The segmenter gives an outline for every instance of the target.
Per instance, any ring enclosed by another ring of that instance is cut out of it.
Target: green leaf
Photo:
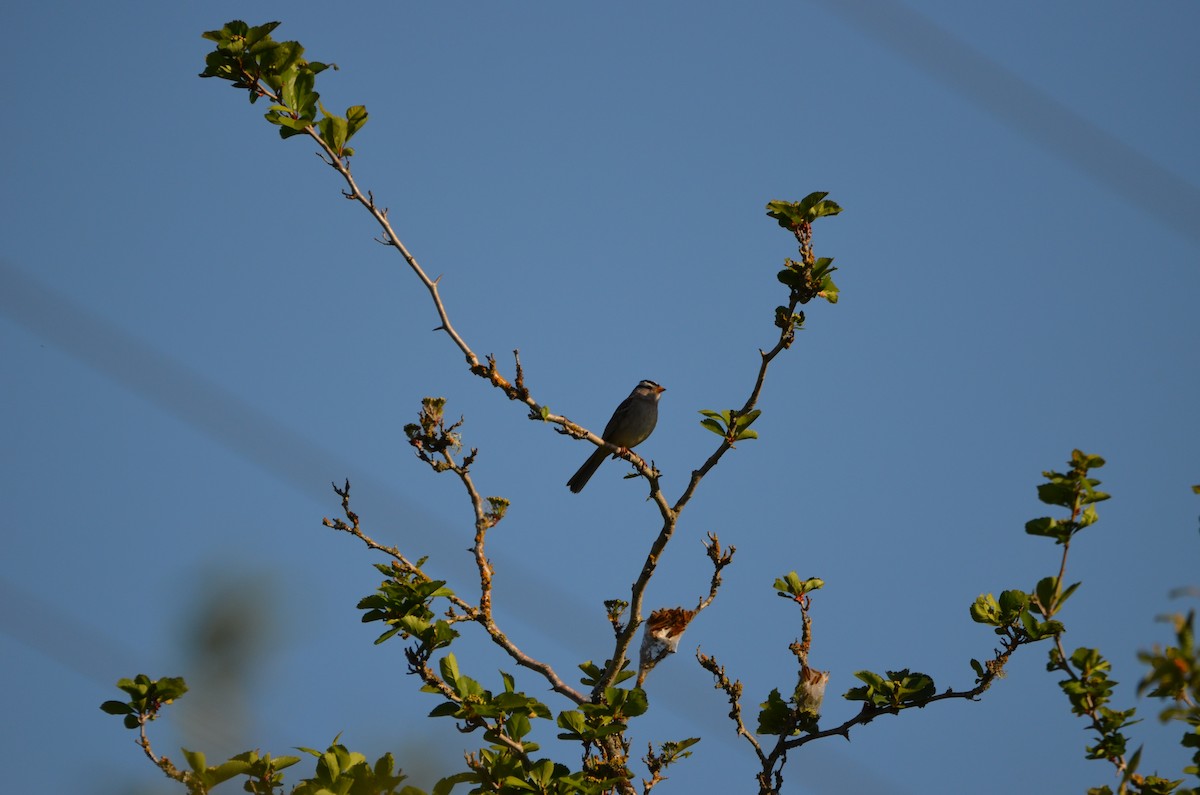
[[[150,683],[149,677],[143,674],[139,674],[133,680],[125,678],[118,680],[117,687],[133,697],[144,697],[148,691]]]
[[[156,680],[155,685],[157,696],[161,701],[168,702],[175,700],[185,694],[188,690],[186,683],[182,677],[164,677]]]
[[[1022,611],[1019,617],[1023,628],[1028,636],[1035,640],[1039,639],[1045,635],[1045,631],[1042,624],[1039,623],[1031,612],[1027,611]]]
[[[286,109],[310,123],[315,118],[319,95],[314,91],[315,81],[315,76],[310,70],[293,66],[280,76],[281,84],[281,100]]]
[[[209,769],[206,777],[209,781],[211,786],[215,786],[238,775],[246,775],[250,773],[251,765],[244,761],[231,759],[215,767]],[[279,764],[275,764],[275,770],[280,769]]]
[[[1085,647],[1079,647],[1072,654],[1070,658],[1071,664],[1085,676],[1090,676],[1093,672],[1106,671],[1110,668],[1109,664],[1096,649]]]
[[[259,43],[270,40],[270,33],[282,23],[278,21],[274,21],[255,26],[244,32],[247,42],[252,48]],[[241,27],[245,29],[245,23],[240,23]]]
[[[265,118],[271,123],[281,127],[280,133],[281,137],[286,138],[303,133],[311,124],[311,120],[302,118],[298,119],[292,117],[281,112],[272,110],[265,114]]]
[[[1056,611],[1058,599],[1058,581],[1056,577],[1048,576],[1040,580],[1035,587],[1035,593],[1039,604],[1041,605],[1042,615],[1048,617]]]
[[[460,697],[465,701],[473,700],[477,697],[483,697],[489,695],[479,682],[465,675],[459,675],[454,684],[455,689]]]
[[[542,760],[530,766],[529,770],[530,778],[544,789],[550,782],[553,776],[554,770],[554,763],[550,760]]]
[[[599,679],[603,674],[603,669],[590,661],[577,665],[584,674],[580,681],[584,686],[591,687],[598,683]]]
[[[329,114],[322,109],[325,114],[317,124],[321,139],[339,156],[342,155],[347,140],[348,126],[347,121],[343,118]]]
[[[501,791],[508,793],[516,790],[526,792],[537,792],[536,788],[523,780],[514,776],[508,776],[503,779],[504,786]]]
[[[793,289],[803,289],[806,285],[806,280],[804,275],[798,271],[790,269],[783,269],[777,273],[777,280],[786,286]]]
[[[1070,536],[1071,530],[1068,525],[1061,524],[1055,519],[1048,517],[1042,517],[1025,522],[1025,532],[1030,535],[1054,538],[1061,542]]]
[[[319,756],[318,767],[319,773],[322,769],[331,781],[340,777],[342,767],[341,766],[339,757],[336,752],[330,750],[323,753]]]
[[[109,700],[102,703],[99,707],[105,712],[112,715],[127,715],[136,711],[126,703],[113,700]]]
[[[196,773],[203,773],[206,769],[206,757],[204,753],[200,752],[191,751],[185,748],[180,748],[191,770]]]
[[[586,724],[586,717],[580,712],[575,710],[560,712],[557,719],[557,725],[561,728],[567,730],[566,733],[557,734],[560,739],[575,740],[581,740],[585,738]]]
[[[840,292],[833,281],[828,275],[821,279],[821,287],[819,292],[819,296],[825,298],[830,304],[837,304]]]
[[[792,711],[777,689],[772,689],[766,701],[760,704],[760,711],[758,717],[757,733],[767,735],[782,735],[794,733],[795,729],[792,719]]]
[[[248,31],[249,27],[244,21],[238,20],[231,20],[220,30],[207,31],[201,34],[204,39],[220,42],[224,40],[228,40],[236,36],[244,37]],[[273,27],[278,26],[279,22],[267,23]]]
[[[761,414],[761,410],[754,409],[738,416],[735,421],[735,427],[739,430],[748,428]]]
[[[368,114],[365,106],[357,105],[348,108],[346,112],[347,125],[347,139],[351,137],[360,129],[364,126],[368,119]]]
[[[401,627],[393,627],[383,633],[375,639],[373,645],[379,645],[402,631]],[[366,620],[365,615],[363,620]]]
[[[643,715],[648,709],[648,699],[644,690],[636,687],[626,691],[622,691],[626,694],[622,710],[623,715],[627,717],[635,717]]]
[[[1029,603],[1029,596],[1025,592],[1015,589],[1002,591],[999,598],[1000,616],[1003,623],[1008,624],[1018,620],[1021,612],[1025,610]]]
[[[970,614],[972,619],[977,622],[994,626],[1002,626],[1000,607],[992,593],[978,596],[970,608]]]
[[[517,713],[510,716],[506,723],[506,731],[508,735],[514,739],[519,740],[523,737],[529,734],[532,729],[531,723],[528,717],[522,713]]]
[[[872,687],[878,687],[885,681],[883,677],[878,674],[868,670],[862,670],[855,673],[854,677]]]
[[[742,415],[738,415],[734,421],[734,438],[737,441],[759,438],[757,432],[753,430],[749,430],[749,426],[761,415],[761,410],[755,409]]]
[[[459,674],[456,658],[452,653],[448,653],[439,662],[439,667],[442,677],[451,687],[455,687]]]
[[[394,620],[396,625],[407,634],[419,637],[423,636],[433,625],[425,618],[412,615],[404,615]]]
[[[860,670],[853,675],[866,685],[862,687],[851,688],[842,696],[847,700],[858,700],[874,704],[878,704],[885,688],[886,680],[880,675],[868,670]]]
[[[899,678],[902,684],[901,696],[904,701],[920,701],[932,697],[936,691],[934,680],[926,674],[915,672],[909,674],[907,670],[897,673],[892,673],[893,678]]]
[[[476,783],[480,781],[479,774],[469,771],[454,774],[450,776],[440,779],[432,788],[431,795],[448,795],[457,784],[462,783]]]
[[[1068,508],[1073,507],[1075,498],[1075,489],[1071,484],[1062,482],[1051,482],[1038,485],[1037,492],[1039,500],[1045,503]]]
[[[1059,597],[1058,604],[1060,608],[1082,583],[1076,582],[1063,590]]]
[[[622,665],[623,670],[614,678],[614,684],[618,684],[636,676],[636,671],[624,670],[625,665]]]

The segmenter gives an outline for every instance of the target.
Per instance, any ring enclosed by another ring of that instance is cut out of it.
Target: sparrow
[[[617,408],[605,427],[602,437],[607,443],[626,450],[631,449],[647,439],[655,428],[658,415],[658,402],[665,388],[653,381],[647,379],[641,381]],[[589,457],[566,484],[572,493],[580,492],[610,452],[600,446]]]

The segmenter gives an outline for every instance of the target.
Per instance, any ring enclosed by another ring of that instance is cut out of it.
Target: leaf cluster
[[[514,677],[506,672],[501,672],[504,690],[497,695],[486,689],[477,681],[461,673],[455,655],[447,654],[439,662],[440,678],[451,690],[451,698],[431,711],[428,717],[452,717],[468,730],[485,727],[484,738],[498,744],[504,737],[518,742],[531,731],[530,717],[550,720],[551,714],[549,708],[538,700],[516,691]],[[539,749],[536,743],[522,743],[522,752],[529,753]],[[423,692],[440,693],[446,692],[437,686],[427,685],[422,688]]]
[[[275,41],[270,34],[280,23],[275,21],[252,27],[240,20],[232,20],[221,29],[204,32],[203,37],[217,44],[206,57],[206,67],[199,77],[228,80],[234,88],[247,90],[251,104],[265,96],[273,102],[264,118],[279,127],[281,139],[303,134],[312,134],[326,144],[334,157],[342,159],[351,157],[355,152],[346,144],[365,124],[368,118],[366,107],[359,105],[349,107],[343,117],[329,113],[321,103],[319,94],[315,89],[316,76],[332,65],[303,59],[304,48],[297,41]]]
[[[1044,471],[1045,482],[1037,486],[1037,495],[1040,502],[1068,509],[1070,515],[1060,518],[1042,517],[1028,521],[1024,528],[1028,535],[1052,538],[1064,548],[1058,574],[1041,578],[1031,591],[1012,589],[1002,591],[998,599],[991,593],[980,595],[970,607],[970,617],[976,622],[994,627],[995,634],[1004,637],[1009,652],[1024,644],[1051,639],[1056,643],[1066,628],[1055,617],[1078,588],[1079,582],[1064,587],[1063,580],[1070,541],[1078,532],[1098,521],[1094,503],[1108,499],[1109,495],[1097,490],[1100,481],[1090,476],[1091,470],[1104,466],[1104,458],[1074,449],[1068,462],[1070,467],[1066,472]],[[972,658],[971,663],[980,686],[987,686],[998,673],[994,660],[986,664]]]
[[[165,677],[155,680],[141,673],[133,679],[120,679],[116,685],[132,697],[128,702],[110,700],[101,704],[101,709],[108,714],[123,715],[126,728],[142,729],[140,744],[148,756],[169,776],[185,786],[190,795],[204,795],[217,786],[238,776],[244,776],[243,790],[254,795],[275,795],[283,786],[283,771],[301,761],[296,755],[275,757],[252,749],[210,766],[204,753],[180,748],[189,768],[178,770],[169,759],[155,754],[145,733],[145,723],[156,718],[161,709],[181,697],[189,689],[181,677]],[[318,758],[313,778],[301,780],[292,790],[292,795],[424,795],[414,787],[399,787],[406,777],[396,768],[392,754],[385,754],[371,766],[362,754],[350,752],[335,740],[324,753],[306,747],[298,749]]]
[[[1076,583],[1066,589],[1059,591],[1057,577],[1046,577],[1039,581],[1035,589],[1036,597],[1017,589],[1003,590],[998,599],[991,594],[980,595],[970,607],[971,618],[976,622],[993,626],[997,634],[1019,639],[1022,643],[1042,640],[1056,636],[1064,631],[1062,623],[1056,620],[1039,621],[1038,615],[1050,615],[1055,613],[1080,584]],[[978,663],[972,660],[973,667],[981,673]]]
[[[170,704],[187,692],[187,685],[182,677],[164,677],[154,681],[144,674],[138,674],[134,679],[122,678],[116,686],[131,697],[128,701],[107,700],[101,704],[101,709],[108,714],[123,716],[126,729],[139,729],[145,722],[155,720],[163,706]]]
[[[399,787],[407,777],[396,768],[392,753],[385,753],[372,766],[363,754],[350,751],[336,739],[325,751],[302,747],[298,749],[317,759],[314,776],[299,783],[292,791],[292,795],[328,795],[332,793],[339,795],[424,795],[414,787]]]
[[[776,200],[767,203],[767,215],[777,220],[781,227],[793,232],[813,223],[818,218],[840,214],[842,209],[835,201],[825,199],[829,192],[812,192],[799,202],[791,202]]]
[[[418,571],[410,570],[397,563],[373,565],[387,577],[380,585],[375,593],[360,600],[357,605],[358,609],[366,611],[360,619],[364,624],[382,620],[389,626],[375,641],[376,646],[398,634],[405,639],[412,637],[418,641],[425,659],[436,650],[449,645],[458,634],[446,620],[437,618],[431,606],[435,599],[452,597],[454,593],[444,581],[426,579],[418,572],[423,560],[418,562]]]
[[[840,293],[831,276],[836,269],[831,258],[817,258],[813,255],[811,241],[811,225],[817,218],[839,214],[842,208],[836,203],[825,198],[828,192],[813,192],[798,202],[772,201],[767,204],[767,215],[776,219],[780,226],[792,232],[797,239],[801,255],[799,260],[785,259],[784,267],[777,275],[778,280],[791,290],[791,305],[808,303],[814,298],[823,298],[831,303],[837,302]],[[789,323],[799,327],[803,325],[803,312],[795,315],[786,307],[777,307],[776,312],[776,325],[783,328]]]
[[[824,580],[815,577],[802,580],[795,571],[791,571],[782,578],[777,578],[773,584],[777,596],[794,600],[799,600],[811,593],[824,587]]]
[[[1194,625],[1196,612],[1190,611],[1186,616],[1174,615],[1166,618],[1173,626],[1176,644],[1162,648],[1158,647],[1139,653],[1139,660],[1150,669],[1137,686],[1138,695],[1147,694],[1168,702],[1159,715],[1162,722],[1180,721],[1188,727],[1181,739],[1181,746],[1193,750],[1192,764],[1184,768],[1183,772],[1200,780],[1200,659],[1198,659]],[[1193,792],[1200,792],[1198,786]]]
[[[756,409],[741,413],[733,409],[723,411],[703,410],[698,411],[706,418],[701,421],[701,425],[712,432],[726,439],[732,447],[736,441],[759,438],[757,432],[748,428],[761,415],[761,411]]]
[[[462,445],[461,435],[456,431],[464,424],[462,419],[448,426],[445,423],[444,409],[446,402],[446,398],[424,397],[422,401],[422,407],[417,423],[406,424],[403,429],[411,445],[420,453],[435,455],[450,450],[459,450]]]
[[[1045,517],[1030,520],[1025,527],[1027,534],[1053,538],[1057,544],[1067,544],[1074,535],[1097,521],[1095,503],[1109,499],[1110,495],[1095,489],[1101,481],[1088,477],[1089,470],[1102,467],[1105,462],[1102,457],[1088,454],[1076,449],[1068,463],[1072,466],[1067,472],[1047,471],[1042,473],[1048,480],[1037,487],[1038,499],[1044,503],[1070,509],[1070,516],[1064,519]]]
[[[923,706],[936,692],[933,679],[925,674],[904,669],[898,671],[889,671],[882,675],[866,670],[856,672],[854,676],[865,684],[863,686],[852,688],[844,694],[844,699],[863,702],[875,709],[896,710],[917,706]]]
[[[803,732],[816,732],[819,715],[819,706],[815,710],[811,705],[811,701],[806,694],[803,677],[800,677],[790,698],[784,699],[778,688],[773,688],[768,695],[767,700],[761,703],[757,719],[756,734],[781,737],[795,736]]]
[[[559,739],[581,743],[584,752],[582,768],[574,772],[561,763],[531,757],[541,746],[526,739],[533,730],[532,719],[551,720],[551,711],[544,703],[516,690],[514,677],[502,671],[503,691],[495,694],[470,677],[462,674],[453,655],[448,654],[439,661],[440,683],[427,684],[422,690],[447,695],[447,700],[430,712],[430,717],[453,717],[463,732],[483,728],[483,736],[492,746],[468,757],[468,771],[443,779],[443,784],[471,783],[473,793],[606,793],[631,776],[622,759],[613,759],[611,754],[597,753],[607,744],[618,740],[627,729],[629,720],[645,713],[649,707],[646,693],[640,689],[607,688],[600,700],[580,704],[578,709],[562,711],[555,718]],[[591,663],[582,664],[585,685],[603,672]],[[685,756],[677,750],[657,760],[662,767]]]
[[[301,758],[293,756],[273,757],[269,754],[261,754],[256,750],[251,750],[235,755],[225,762],[209,766],[205,754],[187,749],[180,749],[189,765],[188,780],[189,792],[205,792],[221,783],[239,775],[247,777],[242,789],[255,795],[272,795],[283,786],[283,770],[298,763]],[[292,795],[301,791],[296,787]]]
[[[1131,719],[1137,710],[1113,710],[1106,706],[1110,702],[1113,689],[1117,682],[1109,678],[1110,664],[1096,649],[1079,647],[1065,660],[1057,649],[1052,650],[1046,667],[1049,672],[1064,671],[1071,675],[1058,683],[1069,701],[1074,715],[1093,718],[1093,727],[1098,733],[1097,742],[1086,749],[1088,759],[1116,759],[1125,756],[1127,741],[1121,730],[1137,722]]]

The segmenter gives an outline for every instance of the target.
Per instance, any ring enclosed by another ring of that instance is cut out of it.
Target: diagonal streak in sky
[[[811,4],[832,13],[971,102],[980,107],[1057,158],[1082,172],[1133,208],[1139,208],[1190,242],[1200,243],[1200,189],[1074,111],[1047,93],[944,29],[923,14],[895,0],[842,0]]]

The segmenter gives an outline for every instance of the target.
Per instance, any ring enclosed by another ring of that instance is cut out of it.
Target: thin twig
[[[499,646],[518,664],[538,673],[550,683],[552,689],[578,704],[588,702],[587,697],[564,682],[550,665],[530,657],[512,642],[496,623],[492,611],[492,580],[493,570],[485,554],[486,531],[495,523],[484,507],[484,501],[476,488],[468,470],[455,464],[447,451],[443,451],[443,455],[453,466],[453,470],[463,484],[473,507],[476,531],[473,552],[479,573],[481,593],[479,607],[474,619],[482,625],[495,644]]]
[[[150,715],[142,714],[139,718],[139,736],[136,742],[146,755],[166,776],[187,786],[190,773],[185,771],[180,771],[167,756],[158,757],[152,748],[146,729],[146,725],[150,719]]]
[[[764,385],[768,368],[777,355],[791,345],[791,337],[785,328],[774,347],[768,352],[759,351],[761,360],[754,385],[742,408],[736,413],[740,416],[744,416],[755,408]],[[726,437],[699,469],[693,471],[687,486],[671,510],[678,516],[693,496],[701,481],[705,476],[734,445]],[[799,301],[794,296],[789,303],[788,314],[794,313]]]

